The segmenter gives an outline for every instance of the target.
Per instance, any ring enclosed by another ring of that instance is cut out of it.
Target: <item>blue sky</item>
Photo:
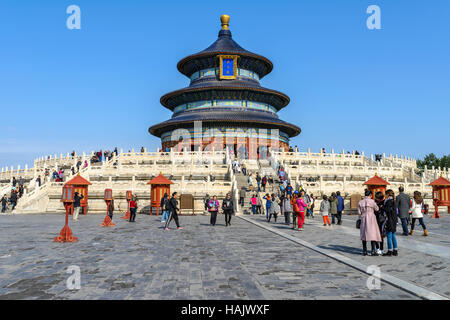
[[[159,100],[163,94],[188,85],[188,79],[177,71],[176,64],[183,57],[202,50],[216,40],[220,25],[219,16],[225,13],[231,16],[230,27],[234,38],[243,48],[268,57],[274,64],[274,71],[261,81],[263,86],[282,91],[291,97],[291,103],[279,113],[280,117],[301,127],[303,132],[290,142],[301,149],[356,150],[372,153],[403,154],[418,159],[431,152],[440,155],[450,153],[450,0],[370,1],[356,0],[272,1],[140,1],[136,0],[108,1],[80,0],[62,1],[1,0],[0,5],[0,105],[1,111],[0,142],[0,166],[31,164],[36,156],[69,152],[74,149],[78,152],[117,147],[126,150],[143,146],[154,151],[161,142],[148,133],[148,126],[170,118],[171,112],[160,105]],[[69,30],[66,26],[66,7],[76,3],[81,9],[81,30]],[[381,30],[370,30],[366,28],[367,8],[371,3],[381,7]]]

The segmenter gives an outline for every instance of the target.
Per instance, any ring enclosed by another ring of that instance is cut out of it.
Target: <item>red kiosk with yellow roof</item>
[[[74,189],[74,193],[78,192],[79,195],[83,195],[84,197],[80,202],[80,206],[82,207],[82,211],[81,213],[86,215],[87,213],[88,197],[88,186],[92,184],[88,180],[84,179],[79,173],[73,178],[64,184],[67,185],[72,185]]]
[[[160,173],[159,175],[147,183],[151,185],[151,198],[150,211],[150,215],[152,215],[153,209],[154,208],[156,208],[157,215],[159,215],[159,211],[161,200],[166,192],[170,197],[170,184],[174,184],[173,183],[172,181],[168,179]]]
[[[375,193],[379,191],[385,194],[386,192],[387,185],[390,183],[380,177],[376,174],[374,174],[376,175],[364,183],[371,192],[372,190],[372,198],[376,197],[375,196]]]
[[[434,181],[429,184],[433,189],[433,202],[435,209],[435,211],[432,218],[440,218],[439,211],[439,206],[448,206],[448,213],[450,213],[450,181],[441,176],[441,177]]]

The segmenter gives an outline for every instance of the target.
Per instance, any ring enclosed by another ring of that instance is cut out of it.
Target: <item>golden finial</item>
[[[229,15],[225,15],[225,14],[220,17],[222,28],[222,30],[227,30],[229,29],[229,25],[230,17]]]

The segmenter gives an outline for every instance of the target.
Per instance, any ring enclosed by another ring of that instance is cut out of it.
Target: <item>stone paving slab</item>
[[[399,248],[399,257],[379,257],[362,256],[362,246],[359,236],[359,230],[355,228],[356,216],[345,216],[343,226],[335,225],[331,227],[323,227],[321,216],[314,219],[306,219],[305,230],[300,232],[292,229],[284,224],[284,218],[276,223],[267,223],[263,216],[250,216],[249,218],[268,225],[289,235],[297,237],[321,248],[331,250],[366,265],[378,265],[383,272],[450,298],[450,269],[447,257],[450,253],[450,245],[446,245],[443,239],[447,238],[450,216],[438,221],[425,221],[428,228],[435,231],[435,234],[430,233],[428,237],[418,235],[403,237],[397,231],[397,236]],[[429,247],[435,246],[438,250],[433,250],[433,254],[426,254],[421,245],[421,241]],[[385,239],[384,244],[387,251],[387,243]],[[442,254],[436,254],[439,250]],[[436,234],[439,230],[440,236]]]
[[[184,230],[162,231],[158,217],[139,214],[134,224],[115,217],[116,228],[100,228],[103,217],[98,215],[82,216],[79,222],[69,222],[74,234],[80,242],[63,244],[51,242],[64,225],[64,216],[54,214],[0,216],[0,299],[240,299],[418,299],[412,295],[388,284],[382,283],[381,290],[369,290],[366,285],[367,275],[352,268],[235,217],[231,227],[224,227],[223,214],[218,216],[218,225],[210,227],[208,216],[180,217]],[[66,280],[70,276],[66,271],[71,264],[81,268],[81,290],[70,290],[66,288]]]

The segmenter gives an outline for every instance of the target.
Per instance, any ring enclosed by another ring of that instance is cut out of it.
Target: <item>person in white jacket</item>
[[[423,219],[423,213],[425,209],[424,202],[420,192],[415,190],[414,195],[412,202],[411,213],[412,221],[411,226],[410,235],[413,235],[414,232],[415,222],[418,218],[419,222],[419,223],[422,227],[424,232],[422,236],[427,236],[428,232]]]

